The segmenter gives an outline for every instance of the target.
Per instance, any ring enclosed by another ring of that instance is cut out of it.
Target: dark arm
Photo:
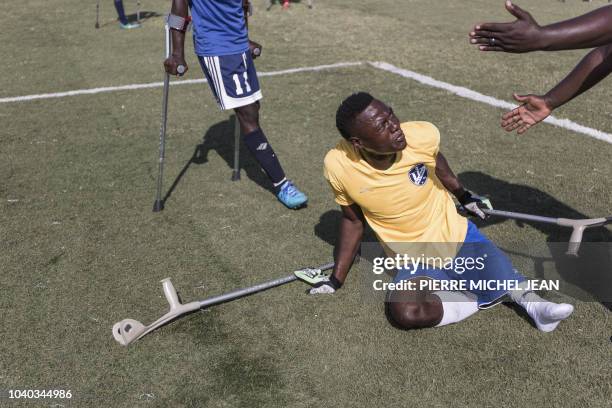
[[[506,23],[484,23],[476,25],[470,35],[470,42],[478,46],[481,51],[498,51],[519,53],[542,50],[549,51],[597,47],[612,43],[612,6],[603,7],[578,17],[541,27],[530,13],[507,1],[505,6],[508,12],[517,18],[514,22]]]
[[[481,206],[492,208],[489,201],[474,195],[469,191],[464,188],[462,184],[452,171],[445,158],[441,153],[438,153],[436,157],[436,175],[446,189],[453,194],[466,212],[470,215],[478,217],[482,219],[486,219],[486,215],[480,207]]]
[[[170,74],[177,75],[177,67],[180,65],[184,66],[186,73],[187,67],[184,56],[184,48],[185,32],[173,29],[171,29],[172,55],[164,61],[165,70]],[[172,0],[171,13],[180,17],[187,18],[189,14],[189,10],[187,0]]]
[[[549,25],[542,28],[541,50],[549,50],[547,51],[587,48],[592,48],[612,43],[612,6],[605,6],[593,11],[578,17]]]
[[[354,259],[357,253],[363,235],[364,227],[364,217],[360,207],[356,204],[349,206],[341,206],[342,213],[342,217],[339,228],[339,232],[334,251],[334,259],[335,263],[332,275],[342,284],[345,280]]]
[[[440,180],[444,187],[456,197],[458,198],[464,195],[466,191],[462,184],[453,172],[443,154],[439,152],[436,157],[436,166],[435,173],[438,179]]]
[[[172,54],[176,56],[184,59],[184,46],[185,32],[180,31],[176,30],[171,30],[172,36]],[[182,17],[187,19],[189,12],[187,0],[173,0],[171,9],[171,13]]]
[[[247,29],[248,31],[248,23],[249,5],[249,0],[243,0],[242,3],[243,12]]]
[[[544,99],[551,110],[552,110],[562,105],[591,88],[612,72],[612,43],[611,45],[603,46],[595,49],[585,56],[568,75],[545,95]]]
[[[261,44],[260,44],[249,39],[249,47],[251,55],[254,59],[261,55],[262,48]],[[246,26],[248,32],[248,19],[250,7],[250,0],[243,0],[242,5],[245,21]]]

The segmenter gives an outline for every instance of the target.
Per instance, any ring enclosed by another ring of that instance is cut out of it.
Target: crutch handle
[[[578,250],[579,250],[583,235],[586,226],[582,225],[573,227],[572,233],[568,244],[568,248],[565,255],[574,256],[578,257]]]
[[[172,283],[170,278],[166,278],[161,281],[163,288],[164,293],[167,300],[170,306],[171,310],[176,308],[181,305],[181,304],[178,298],[178,295]]]

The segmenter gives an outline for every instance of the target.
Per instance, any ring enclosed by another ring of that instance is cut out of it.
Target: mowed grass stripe
[[[443,89],[459,96],[496,107],[510,110],[516,108],[517,105],[472,90],[465,87],[458,86],[409,70],[397,67],[384,61],[368,62],[373,67],[411,79],[431,87]],[[73,96],[111,92],[156,88],[164,86],[162,81],[153,83],[124,85],[120,86],[85,89],[53,93],[29,95],[13,97],[0,98],[0,103],[26,102],[34,100],[58,98]],[[568,119],[561,119],[551,115],[544,122],[598,139],[612,144],[612,134],[580,124]],[[362,65],[362,62],[341,62],[337,63],[308,67],[301,67],[269,72],[262,72],[257,75],[261,77],[284,75],[306,72],[313,72],[330,69],[343,68]],[[171,82],[170,85],[189,85],[206,83],[207,79],[193,79],[191,80],[180,80]]]
[[[163,87],[164,82],[152,82],[154,83],[134,84],[115,86],[91,88],[52,93],[38,94],[0,98],[0,103],[5,103],[26,102],[35,100],[61,98],[74,96],[98,94],[102,93],[146,89]],[[330,69],[342,68],[360,65],[363,62],[341,62],[337,63],[316,66],[292,68],[277,71],[267,72],[259,72],[258,76],[263,77],[292,74],[297,73],[318,71]],[[189,85],[206,83],[207,79],[193,79],[189,80],[178,80],[170,82],[170,86],[181,85]]]

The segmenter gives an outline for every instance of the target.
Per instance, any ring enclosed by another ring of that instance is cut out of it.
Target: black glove
[[[320,282],[316,284],[309,290],[308,294],[332,294],[343,285],[332,275],[328,280]]]
[[[488,217],[482,210],[481,208],[485,208],[492,209],[492,206],[490,202],[487,198],[478,196],[474,194],[468,190],[465,190],[463,194],[459,198],[458,196],[458,201],[469,215],[476,216],[484,220]]]

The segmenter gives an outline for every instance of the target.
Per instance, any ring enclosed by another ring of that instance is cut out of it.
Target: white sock
[[[530,290],[523,289],[515,290],[509,292],[511,298],[526,311],[533,320],[537,328],[544,332],[550,332],[554,330],[561,321],[569,317],[572,313],[574,309],[572,305],[564,303],[559,304],[547,301],[543,299],[534,292]],[[523,282],[519,285],[524,288],[528,283]]]
[[[461,321],[472,315],[478,311],[476,296],[469,292],[453,291],[437,291],[432,293],[441,299],[443,308],[443,316],[441,321],[435,326],[438,327]]]

